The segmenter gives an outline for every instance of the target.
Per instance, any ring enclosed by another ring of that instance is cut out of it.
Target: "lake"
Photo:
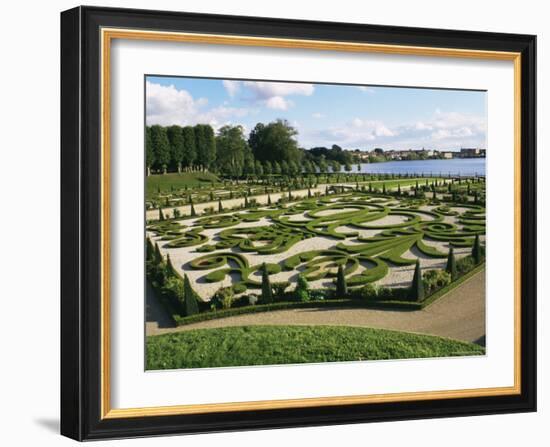
[[[458,159],[434,159],[426,160],[394,161],[375,163],[361,163],[361,173],[378,173],[401,174],[410,174],[457,175],[466,176],[479,175],[484,176],[486,171],[486,158],[470,158]],[[357,173],[357,165],[352,165],[352,172]],[[343,168],[341,172],[345,172]]]

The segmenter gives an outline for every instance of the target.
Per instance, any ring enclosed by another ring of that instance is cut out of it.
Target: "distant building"
[[[445,159],[452,159],[453,157],[453,152],[447,151],[440,153],[441,157]]]
[[[474,158],[485,157],[485,153],[486,153],[485,149],[477,148],[461,148],[459,153],[456,155],[460,158]]]

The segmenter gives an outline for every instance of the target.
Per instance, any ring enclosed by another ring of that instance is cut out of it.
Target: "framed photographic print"
[[[168,12],[79,7],[61,14],[62,347],[61,433],[78,440],[536,411],[535,36]]]

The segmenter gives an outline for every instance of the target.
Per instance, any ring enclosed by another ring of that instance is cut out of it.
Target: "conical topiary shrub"
[[[413,300],[420,302],[424,300],[425,296],[424,286],[422,276],[420,265],[420,262],[417,258],[411,289],[411,295]]]
[[[195,292],[192,288],[189,278],[185,274],[184,279],[184,310],[185,316],[196,315],[199,311],[197,297]]]
[[[220,212],[220,213],[224,211],[221,199],[219,199],[218,202],[218,212]]]
[[[266,264],[264,262],[261,269],[262,279],[262,284],[261,288],[262,292],[261,299],[262,297],[262,302],[267,303],[273,303],[273,297],[272,288],[270,283],[269,276]]]
[[[348,291],[347,288],[346,280],[344,272],[342,265],[339,265],[337,273],[336,288],[336,292],[337,298],[342,298],[346,297]]]
[[[474,244],[472,250],[472,256],[474,260],[475,264],[477,264],[481,263],[482,259],[482,255],[481,246],[479,235],[475,236]]]
[[[446,272],[450,274],[451,278],[451,282],[456,280],[458,275],[455,257],[454,254],[454,249],[455,248],[451,247],[450,248],[448,255],[446,267]]]
[[[163,221],[165,220],[164,215],[162,209],[162,208],[159,204],[159,210],[158,208],[159,213],[159,217],[158,215],[159,221]]]

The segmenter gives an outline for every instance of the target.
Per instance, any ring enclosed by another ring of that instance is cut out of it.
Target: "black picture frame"
[[[78,7],[61,13],[61,366],[61,433],[73,439],[82,440],[207,432],[308,426],[536,411],[536,36],[525,35],[294,20],[91,7]],[[282,38],[352,42],[475,50],[521,52],[521,392],[516,395],[411,401],[197,414],[101,419],[101,264],[100,241],[101,234],[100,133],[101,94],[100,87],[100,31],[104,27]]]

